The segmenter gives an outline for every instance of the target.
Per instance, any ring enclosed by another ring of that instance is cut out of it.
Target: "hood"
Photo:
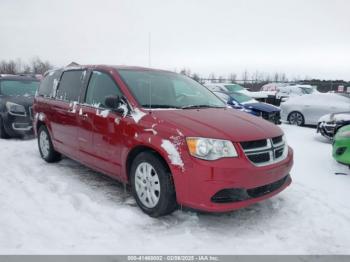
[[[268,113],[277,112],[281,111],[280,110],[280,109],[272,105],[265,103],[261,103],[257,102],[259,103],[244,103],[244,105],[246,108],[260,111]]]
[[[327,114],[321,117],[318,121],[319,122],[331,122],[336,121],[334,122],[350,121],[350,112],[338,112],[340,113]]]
[[[283,131],[275,125],[261,118],[233,109],[228,108],[222,109],[209,108],[207,109],[173,110],[165,110],[153,111],[154,116],[178,129],[186,136],[194,136],[212,138],[225,139],[230,140],[235,142],[256,140],[274,137],[282,135]]]

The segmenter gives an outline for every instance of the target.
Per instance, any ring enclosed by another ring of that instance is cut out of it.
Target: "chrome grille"
[[[288,149],[286,144],[282,136],[261,140],[242,142],[240,143],[246,156],[254,165],[259,166],[264,166],[279,162],[285,159],[288,153]]]

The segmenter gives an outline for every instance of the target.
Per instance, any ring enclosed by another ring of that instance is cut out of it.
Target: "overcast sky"
[[[206,77],[212,72],[225,76],[232,72],[237,73],[239,78],[245,69],[252,73],[256,71],[268,73],[285,72],[289,78],[306,76],[324,79],[341,79],[350,80],[350,1],[346,0],[188,0],[116,0],[112,1],[104,0],[58,0],[54,1],[42,0],[0,0],[0,59],[20,58],[27,62],[34,55],[60,66],[73,61],[85,64],[117,64],[149,66],[149,33],[151,33],[151,67],[175,70],[185,67]]]

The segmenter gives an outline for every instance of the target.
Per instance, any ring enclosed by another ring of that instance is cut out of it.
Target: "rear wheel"
[[[52,162],[56,162],[60,160],[61,160],[61,154],[57,152],[54,148],[51,140],[50,135],[46,127],[46,126],[43,125],[39,128],[38,133],[38,144],[41,157],[47,162],[51,163]]]
[[[3,120],[0,116],[0,138],[5,139],[10,137],[6,132],[4,126]]]
[[[131,167],[130,179],[133,195],[139,207],[147,214],[153,217],[163,216],[169,214],[175,210],[177,206],[176,200],[176,196],[171,174],[166,165],[156,154],[149,152],[143,152],[136,156]]]
[[[304,116],[299,112],[293,112],[289,114],[288,118],[288,122],[293,125],[301,126],[304,125]]]

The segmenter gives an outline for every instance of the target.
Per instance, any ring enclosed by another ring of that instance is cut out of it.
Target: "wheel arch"
[[[172,175],[171,169],[168,163],[163,155],[159,151],[154,148],[147,145],[137,145],[128,152],[125,163],[125,170],[128,182],[130,182],[130,173],[133,160],[135,159],[138,154],[145,152],[150,152],[158,157],[159,159],[164,165],[167,169],[168,172]]]

